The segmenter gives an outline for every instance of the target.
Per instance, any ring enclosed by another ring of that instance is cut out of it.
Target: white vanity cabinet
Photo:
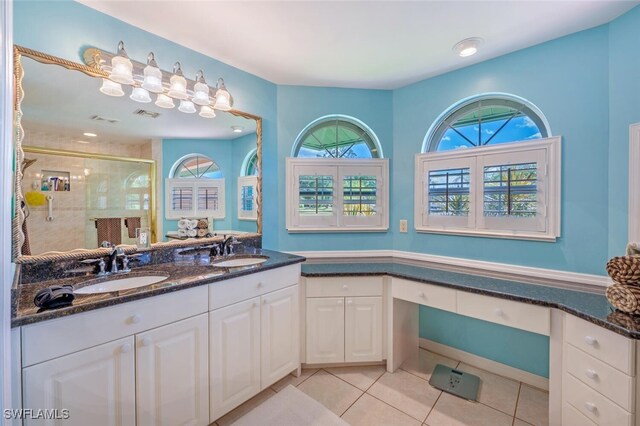
[[[90,425],[134,425],[136,409],[135,386],[135,358],[133,337],[127,337],[37,364],[23,369],[23,408],[42,409],[58,409],[58,415],[64,419],[65,413],[61,410],[68,410],[68,420],[24,420],[24,424],[51,425],[59,424],[83,426]]]
[[[306,278],[306,364],[330,364],[346,362],[352,363],[383,361],[383,277],[332,277],[328,278]]]
[[[207,425],[209,418],[208,406],[209,402],[208,345],[208,319],[206,313],[136,335],[136,367],[137,425]]]
[[[211,284],[209,288],[209,311],[210,391],[210,423],[214,421],[298,368],[300,364],[299,347],[299,304],[298,283],[300,275],[300,265],[298,264]]]

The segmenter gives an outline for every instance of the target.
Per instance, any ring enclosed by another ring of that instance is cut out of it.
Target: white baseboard
[[[422,348],[453,359],[507,378],[524,383],[543,390],[549,390],[549,379],[538,375],[487,359],[474,354],[470,353],[426,339],[420,337],[418,345]]]
[[[509,264],[475,260],[462,258],[394,250],[343,250],[341,251],[300,251],[291,253],[307,257],[310,262],[327,261],[339,263],[347,263],[355,261],[368,262],[379,262],[384,259],[414,264],[420,266],[428,266],[461,272],[474,273],[519,281],[532,282],[540,284],[555,285],[582,290],[602,292],[604,288],[611,284],[611,279],[605,276]]]

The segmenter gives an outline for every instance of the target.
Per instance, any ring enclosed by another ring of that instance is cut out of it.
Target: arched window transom
[[[173,178],[185,178],[208,179],[213,179],[222,178],[223,174],[220,168],[215,161],[208,157],[200,154],[190,154],[177,161],[170,176]]]

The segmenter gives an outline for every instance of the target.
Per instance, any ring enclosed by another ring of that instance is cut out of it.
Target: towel
[[[207,230],[209,225],[208,224],[208,220],[206,219],[202,219],[198,220],[197,228],[199,229],[203,229]]]
[[[198,226],[198,220],[188,220],[187,222],[186,229],[188,230],[192,230],[197,228]]]
[[[626,249],[626,255],[640,255],[640,242],[629,242]]]
[[[185,229],[179,229],[178,232],[178,236],[181,237],[187,237],[187,230]]]
[[[141,228],[141,218],[139,217],[127,217],[124,221],[126,228],[127,226],[128,237],[131,238],[135,238],[136,236],[136,228]]]
[[[205,237],[207,235],[208,231],[207,229],[198,229],[197,232],[197,236],[200,237]]]
[[[181,229],[187,229],[187,227],[190,221],[187,219],[180,219],[178,222],[178,228]]]
[[[189,229],[188,231],[187,229],[187,236],[190,237],[196,237],[197,235],[197,230],[193,229]]]
[[[100,248],[102,241],[107,241],[115,245],[121,244],[121,228],[122,218],[95,218],[95,226],[97,230],[97,237],[98,245]]]

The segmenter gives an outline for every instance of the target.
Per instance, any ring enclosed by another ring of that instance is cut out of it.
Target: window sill
[[[348,228],[343,227],[319,228],[307,227],[299,228],[287,228],[287,233],[354,233],[371,232],[375,232],[379,233],[388,232],[388,227],[381,228],[381,227],[367,227],[358,228],[354,227]]]
[[[490,231],[459,229],[430,228],[424,227],[416,227],[416,232],[423,233],[429,233],[449,235],[468,236],[504,239],[529,240],[532,241],[555,242],[559,236],[551,234],[529,232],[507,231]]]

